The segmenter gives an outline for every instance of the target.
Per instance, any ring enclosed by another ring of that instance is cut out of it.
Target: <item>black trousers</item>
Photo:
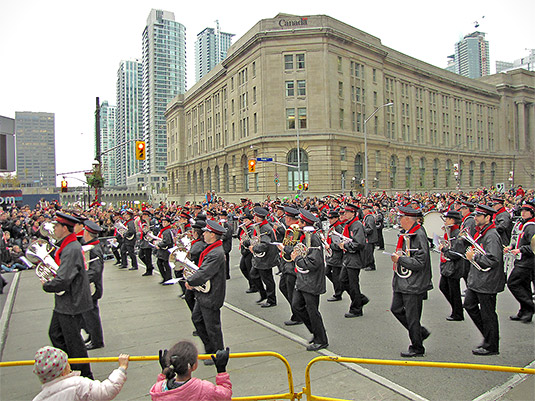
[[[301,321],[301,320],[293,309],[293,306],[292,302],[295,291],[296,276],[292,274],[288,273],[282,273],[280,276],[279,289],[288,302],[290,306],[292,314],[290,320],[295,321]]]
[[[120,264],[121,263],[120,246],[115,247],[111,246],[111,249],[113,254],[116,259],[116,263]]]
[[[93,309],[82,314],[84,323],[83,327],[89,335],[92,344],[98,346],[104,346],[103,336],[103,332],[99,310],[98,299],[93,299]]]
[[[152,259],[152,248],[140,248],[139,253],[139,257],[146,267],[146,273],[151,273],[152,275],[153,268],[154,270]]]
[[[499,332],[498,317],[496,311],[496,306],[497,294],[489,294],[479,293],[467,288],[465,295],[464,307],[478,329],[484,337],[484,342],[481,346],[491,352],[499,352]]]
[[[347,291],[350,296],[351,300],[349,311],[351,313],[358,314],[362,314],[362,305],[363,301],[366,297],[361,293],[360,288],[359,279],[360,269],[351,269],[344,266],[341,271],[340,280],[343,290]]]
[[[223,337],[221,328],[220,309],[216,309],[216,310],[203,307],[196,301],[192,314],[192,321],[198,334],[204,345],[206,354],[210,354],[214,353],[218,350],[224,349]]]
[[[252,269],[257,271],[261,279],[260,284],[263,284],[262,288],[265,286],[265,290],[264,292],[268,303],[276,304],[276,286],[271,268],[268,269]],[[260,293],[263,299],[262,290],[261,288]],[[257,281],[254,282],[257,283]]]
[[[319,302],[320,294],[312,294],[295,289],[293,296],[292,308],[298,316],[304,323],[307,328],[313,335],[313,342],[317,344],[328,344],[327,334],[324,326],[321,314],[319,311]]]
[[[532,316],[535,311],[535,307],[532,296],[531,285],[533,270],[528,268],[518,267],[514,267],[507,281],[507,285],[510,291],[520,305],[518,316]]]
[[[66,352],[69,358],[88,358],[87,350],[80,332],[83,321],[82,314],[76,315],[65,315],[54,311],[51,320],[49,328],[49,337],[53,346]],[[80,370],[82,376],[93,379],[90,364],[71,364],[72,370]]]
[[[374,269],[376,268],[375,264],[374,253],[375,247],[375,243],[366,243],[365,245],[364,252],[364,256],[366,265],[365,267]]]
[[[340,265],[336,266],[330,265],[326,265],[326,277],[332,282],[333,286],[334,292],[333,296],[337,298],[342,297],[343,287],[340,281],[340,276],[342,268]]]
[[[381,228],[382,229],[377,229],[378,236],[378,240],[377,244],[378,248],[383,249],[384,249],[384,244],[383,229]]]
[[[225,265],[226,279],[230,279],[230,253],[225,253]]]
[[[242,274],[245,277],[249,284],[249,288],[254,289],[255,289],[255,286],[251,278],[250,274],[252,266],[252,254],[248,253],[250,254],[244,255],[246,256],[242,255],[240,261],[240,265],[239,267]]]
[[[164,282],[170,280],[172,277],[171,268],[169,264],[168,260],[166,260],[158,258],[157,261],[157,265],[160,273]]]
[[[441,275],[439,283],[439,288],[447,300],[451,307],[451,317],[458,319],[463,319],[464,317],[462,300],[461,295],[460,282],[460,278],[456,278],[448,277]]]
[[[187,305],[192,313],[196,302],[195,297],[195,290],[192,290],[186,289],[184,299]]]
[[[394,292],[391,307],[391,311],[401,324],[408,330],[411,343],[409,349],[420,353],[424,353],[425,349],[423,345],[423,337],[429,332],[421,325],[420,321],[425,293],[419,294],[406,294],[398,292]]]
[[[136,257],[135,250],[135,242],[130,242],[124,241],[121,247],[121,257],[122,267],[127,267],[128,263],[127,256],[131,259],[132,268],[138,268],[137,255]]]

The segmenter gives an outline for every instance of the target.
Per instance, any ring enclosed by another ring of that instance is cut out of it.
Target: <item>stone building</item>
[[[475,79],[460,76],[413,58],[382,45],[380,39],[325,15],[303,16],[280,14],[273,18],[261,20],[229,48],[227,58],[188,91],[168,104],[166,115],[168,142],[168,200],[203,200],[205,192],[212,191],[233,202],[244,196],[260,199],[295,195],[299,184],[309,183],[307,196],[321,195],[362,190],[361,183],[365,176],[365,137],[367,142],[368,166],[368,186],[371,191],[440,191],[492,186],[498,183],[535,186],[533,174],[535,142],[534,122],[535,74],[522,70]],[[248,159],[269,158],[273,161],[258,161],[254,173],[248,170]],[[459,169],[458,179],[453,172],[457,165]],[[514,171],[513,181],[509,180],[510,171]]]

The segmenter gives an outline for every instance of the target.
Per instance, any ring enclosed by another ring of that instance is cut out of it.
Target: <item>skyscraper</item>
[[[56,187],[56,182],[55,137],[55,117],[53,113],[37,112],[15,112],[16,150],[16,169],[18,178],[22,187]]]
[[[103,101],[100,107],[100,140],[101,144],[100,148],[101,152],[101,170],[106,186],[113,186],[117,185],[116,175],[116,167],[117,165],[115,151],[106,152],[110,149],[116,146],[116,106],[109,105],[108,101]]]
[[[220,31],[219,22],[216,20],[216,29],[212,28],[206,28],[198,34],[195,44],[195,57],[196,81],[198,81],[212,69],[213,67],[226,58],[228,48],[231,46],[232,38],[235,34],[226,33]]]
[[[142,162],[135,159],[135,143],[131,140],[143,140],[142,115],[142,64],[137,60],[123,60],[120,63],[117,73],[117,85],[116,89],[117,101],[116,130],[116,145],[126,143],[124,146],[118,147],[114,153],[116,161],[116,185],[127,185],[127,178],[141,172],[142,168]]]
[[[516,69],[521,69],[519,68],[525,69],[529,71],[535,71],[535,49],[530,49],[530,53],[526,56],[519,59],[514,60],[514,62],[496,61],[496,73],[510,71]]]
[[[143,137],[146,142],[146,149],[147,159],[144,164],[144,172],[150,175],[150,182],[149,189],[159,189],[164,186],[167,176],[166,172],[167,156],[167,139],[165,114],[167,103],[179,94],[186,93],[186,30],[184,26],[174,20],[174,13],[161,10],[152,9],[147,20],[147,24],[143,33],[143,50],[142,54],[143,72],[142,91],[143,113]]]
[[[485,33],[477,31],[467,35],[461,40],[455,44],[455,73],[470,78],[478,78],[484,76],[490,75],[489,43],[485,39]]]

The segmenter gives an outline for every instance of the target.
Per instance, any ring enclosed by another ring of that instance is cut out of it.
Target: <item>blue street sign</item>
[[[269,162],[273,161],[273,158],[265,158],[259,157],[261,158],[258,158],[255,160],[265,162]]]

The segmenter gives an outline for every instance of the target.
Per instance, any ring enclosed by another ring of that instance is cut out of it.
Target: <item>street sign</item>
[[[501,183],[496,183],[496,188],[498,192],[503,193],[505,190],[505,185],[502,181]]]
[[[278,184],[279,183],[279,179],[277,177],[276,179],[275,177],[274,182]]]
[[[301,184],[298,185],[298,189],[300,192],[303,188],[303,185]]]
[[[276,173],[273,175],[275,176],[273,177],[278,179],[279,178],[279,174],[277,173]]]
[[[265,158],[259,157],[261,158],[256,158],[257,161],[268,162],[274,161],[273,160],[273,158]]]

